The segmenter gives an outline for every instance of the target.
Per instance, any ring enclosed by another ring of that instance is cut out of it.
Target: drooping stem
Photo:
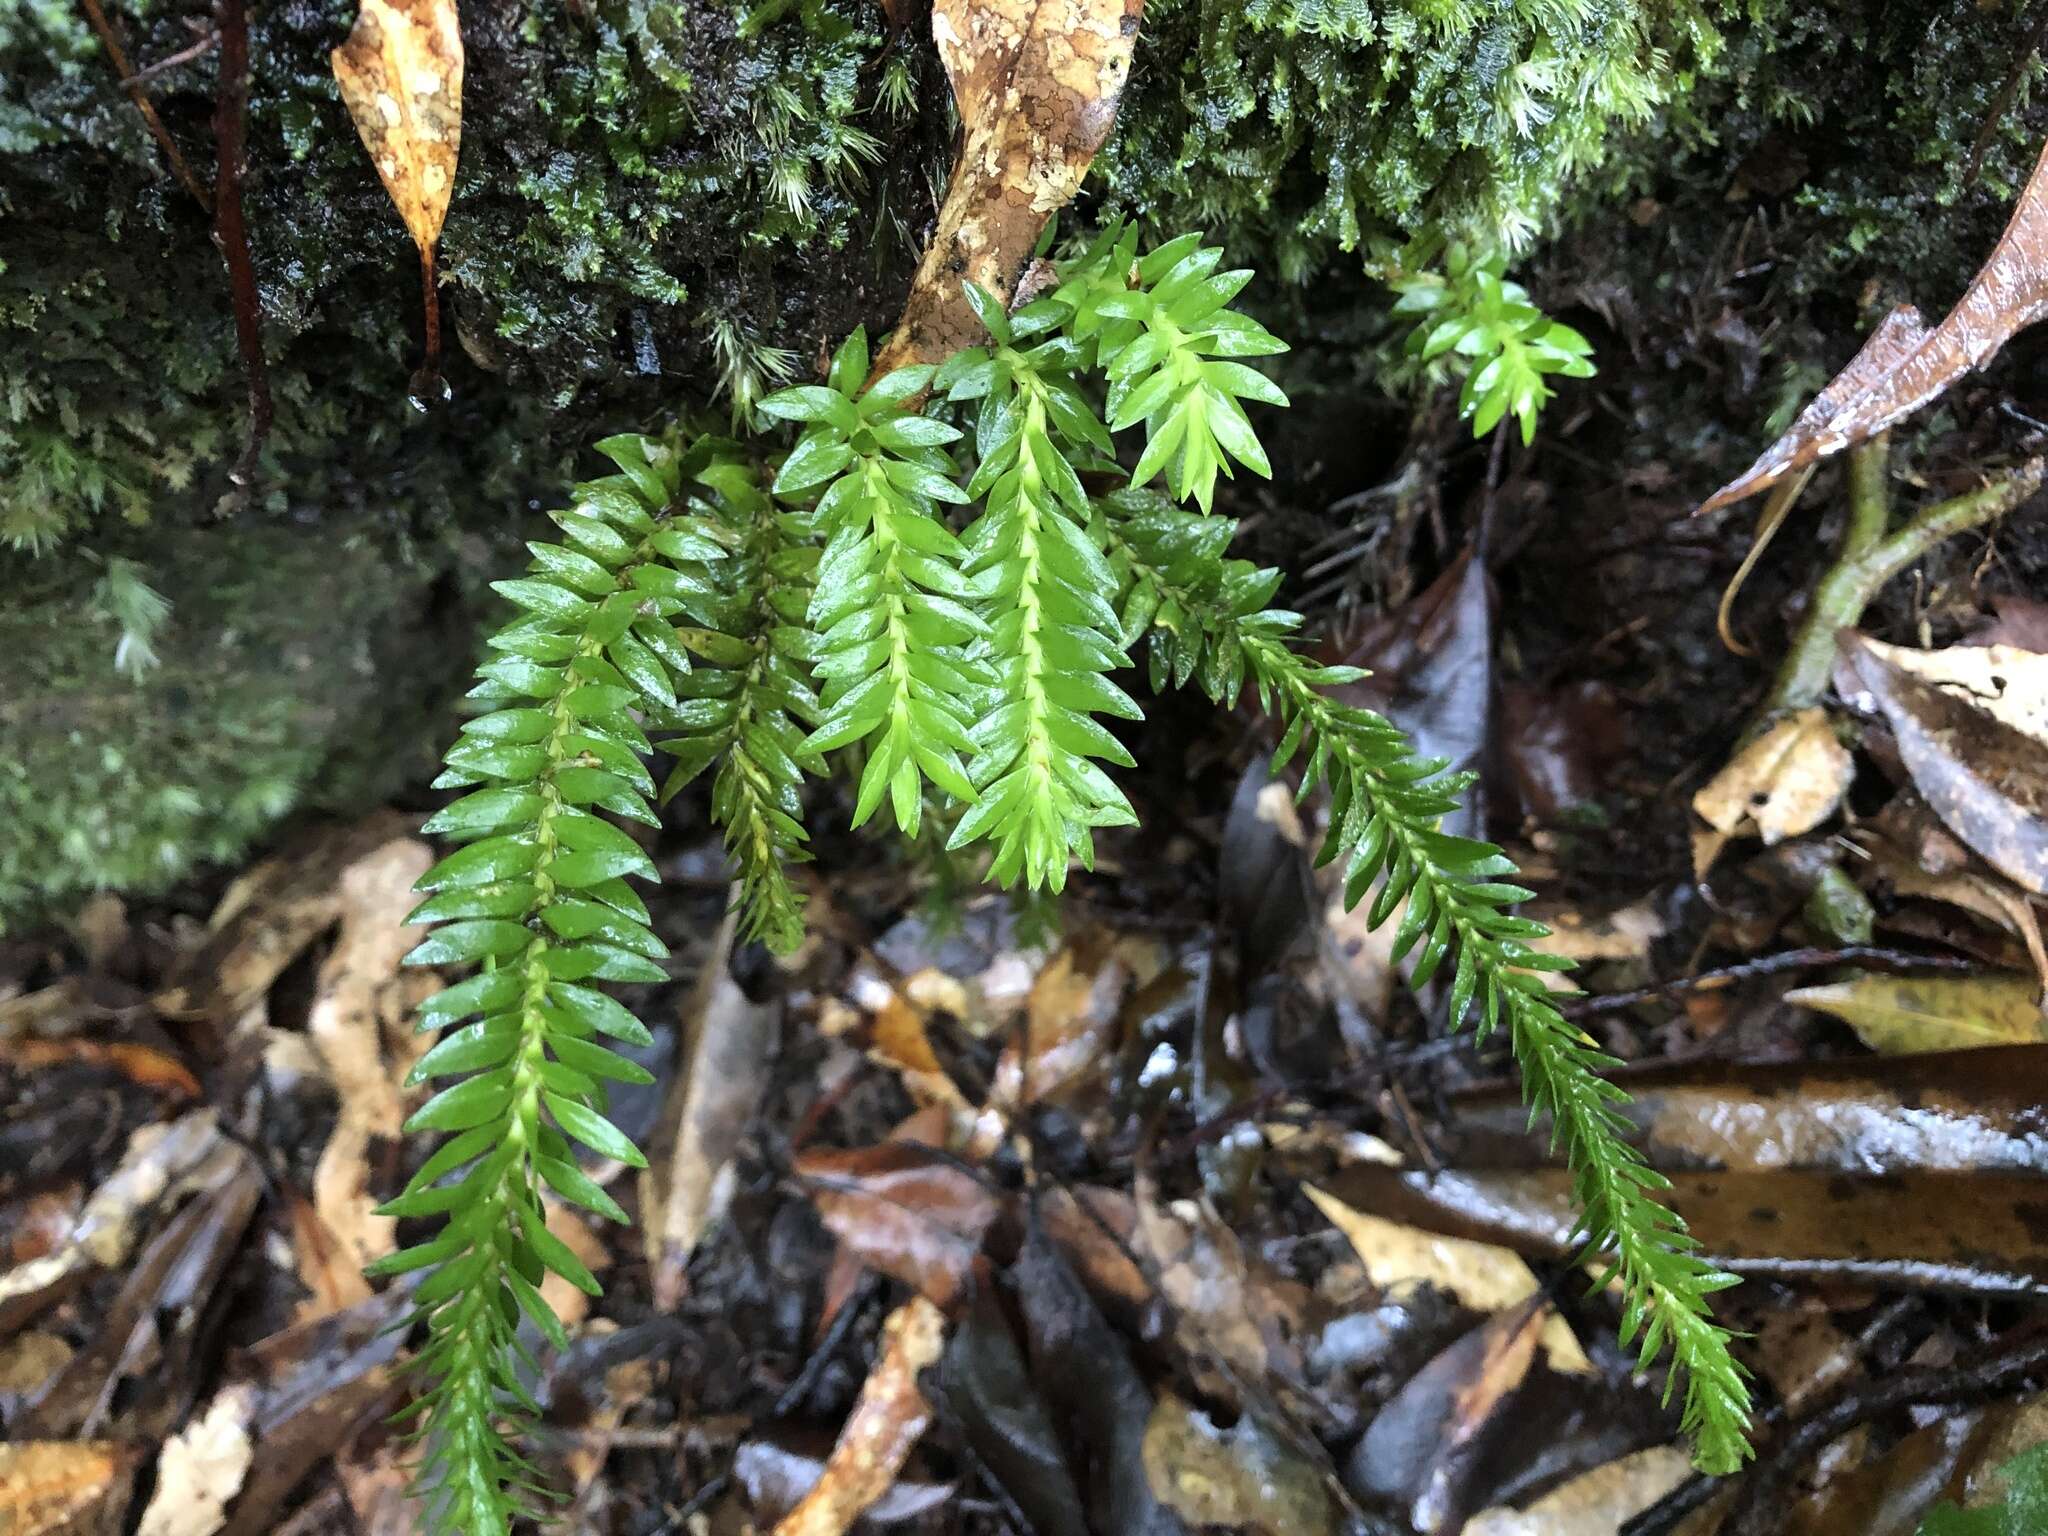
[[[1759,715],[1765,717],[1810,706],[1824,695],[1834,660],[1838,631],[1856,624],[1886,584],[1947,538],[1997,520],[2033,495],[2048,478],[2048,461],[2037,458],[1974,489],[1927,508],[1896,529],[1890,529],[1884,472],[1885,449],[1882,437],[1853,451],[1851,462],[1851,516],[1840,557],[1815,588],[1812,599]]]
[[[121,83],[165,157],[175,177],[204,212],[212,214],[212,201],[163,123],[144,87],[151,70],[135,71],[98,0],[80,0],[89,22],[104,47]]]

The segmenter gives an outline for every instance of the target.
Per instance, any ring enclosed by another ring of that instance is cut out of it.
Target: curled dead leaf
[[[986,1183],[955,1159],[912,1141],[891,1141],[859,1150],[804,1152],[795,1161],[795,1169],[824,1222],[848,1254],[866,1266],[912,1286],[941,1307],[951,1307],[968,1279],[984,1234],[1000,1210]]]
[[[1939,396],[1961,377],[1987,364],[2010,337],[2048,314],[2048,145],[2041,156],[1993,252],[1949,314],[1931,331],[1911,305],[1893,309],[1847,366],[1748,470],[1710,497],[1699,509],[1704,513],[1725,507],[1770,487],[1789,474],[1867,440]]]
[[[901,322],[875,360],[876,375],[913,363],[936,363],[985,334],[965,298],[964,283],[970,279],[1007,301],[1023,275],[1047,220],[1071,199],[1115,120],[1142,13],[1142,0],[935,0],[932,33],[952,87],[962,127],[960,147],[933,239],[923,255]]]
[[[1883,717],[1896,739],[1900,759],[1928,804],[1952,831],[2001,873],[2036,895],[2048,895],[2048,780],[2042,743],[1994,715],[1974,698],[1904,670],[1856,631],[1844,631],[1840,637],[1835,686],[1851,706]]]

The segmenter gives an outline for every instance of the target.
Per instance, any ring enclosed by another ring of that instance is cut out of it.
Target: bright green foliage
[[[663,804],[714,762],[719,764],[712,791],[712,811],[740,879],[740,933],[784,952],[802,941],[802,903],[787,866],[808,860],[800,796],[801,776],[824,771],[820,759],[804,745],[805,728],[816,723],[819,706],[808,675],[812,640],[805,626],[818,558],[807,518],[777,510],[735,444],[702,437],[685,453],[679,473],[692,511],[726,529],[735,543],[729,556],[697,567],[716,587],[723,631],[685,628],[678,644],[696,652],[697,665],[675,680],[673,723],[684,733],[658,744],[676,763],[660,794]],[[683,660],[672,647],[666,657],[673,664]]]
[[[1918,1536],[2036,1536],[2048,1527],[2048,1444],[2034,1446],[2005,1463],[1999,1470],[2008,1494],[1997,1504],[1966,1510],[1946,1501],[1929,1512],[1919,1529]]]
[[[1185,234],[1138,258],[1135,230],[1112,225],[1077,262],[1053,297],[1073,308],[1070,333],[1088,346],[1082,357],[1108,379],[1107,409],[1117,432],[1143,423],[1147,444],[1129,478],[1140,487],[1162,472],[1173,495],[1211,509],[1217,473],[1229,474],[1232,460],[1270,479],[1271,467],[1238,400],[1245,398],[1284,407],[1287,398],[1270,380],[1235,359],[1283,353],[1288,348],[1254,319],[1227,307],[1254,275],[1247,268],[1220,272],[1221,248],[1203,246],[1199,234]]]
[[[959,438],[958,430],[908,408],[930,383],[930,366],[898,369],[855,398],[869,367],[865,336],[857,331],[833,359],[828,384],[784,389],[760,402],[762,414],[809,424],[775,476],[774,492],[784,498],[817,492],[813,517],[826,543],[808,618],[818,637],[815,671],[822,688],[819,725],[804,745],[812,753],[869,743],[853,822],[858,827],[887,799],[904,834],[917,835],[925,781],[963,801],[975,794],[960,755],[975,749],[970,731],[982,672],[968,657],[967,645],[986,632],[961,569],[965,551],[935,507],[967,501],[943,446]]]
[[[1475,436],[1490,432],[1506,417],[1518,420],[1525,444],[1533,440],[1538,413],[1553,394],[1546,381],[1552,375],[1579,378],[1592,376],[1591,345],[1578,331],[1551,320],[1530,301],[1523,287],[1504,278],[1505,257],[1497,252],[1479,256],[1456,244],[1446,254],[1447,274],[1424,273],[1394,277],[1396,315],[1418,317],[1405,351],[1426,365],[1454,364],[1464,375],[1459,402],[1460,414],[1471,421]]]
[[[976,287],[969,293],[994,343],[992,350],[970,349],[950,360],[939,379],[952,401],[978,399],[975,446],[979,461],[967,490],[987,504],[962,537],[988,622],[981,657],[993,670],[989,709],[970,728],[976,752],[968,768],[977,798],[952,832],[951,849],[983,838],[996,850],[989,877],[1007,885],[1022,875],[1031,888],[1061,889],[1071,860],[1092,868],[1091,828],[1135,823],[1130,803],[1094,760],[1133,766],[1130,755],[1093,715],[1141,718],[1139,706],[1105,675],[1130,663],[1115,640],[1116,617],[1103,596],[1114,578],[1085,531],[1090,507],[1075,466],[1106,459],[1112,440],[1073,374],[1081,349],[1066,335],[1052,334],[1072,311],[1055,299],[1042,299],[1010,318],[996,299]]]
[[[419,881],[427,896],[409,920],[437,925],[408,963],[482,969],[422,1005],[421,1028],[446,1031],[413,1071],[413,1082],[455,1078],[409,1119],[407,1131],[450,1133],[384,1213],[401,1218],[445,1218],[439,1232],[376,1265],[381,1275],[428,1271],[413,1297],[429,1336],[415,1363],[428,1384],[411,1409],[432,1449],[422,1487],[434,1529],[469,1536],[506,1531],[542,1488],[513,1446],[504,1419],[537,1411],[519,1379],[521,1317],[559,1346],[567,1341],[537,1288],[548,1270],[595,1294],[596,1280],[544,1223],[546,1193],[619,1222],[626,1214],[577,1166],[578,1147],[639,1167],[643,1157],[606,1118],[606,1082],[651,1082],[643,1069],[599,1040],[649,1045],[647,1029],[591,982],[662,982],[665,950],[628,878],[654,879],[655,865],[613,818],[655,824],[642,718],[670,722],[686,710],[676,686],[697,676],[689,652],[744,667],[751,643],[726,631],[732,595],[711,573],[747,543],[730,521],[758,509],[731,457],[703,444],[683,458],[641,438],[615,438],[602,445],[623,473],[582,486],[574,508],[554,514],[564,541],[533,545],[529,575],[494,585],[522,614],[496,634],[471,696],[482,708],[447,755],[441,786],[468,789],[424,826],[459,846]],[[752,828],[734,820],[742,861],[758,879],[780,879],[778,845],[762,867],[748,863]],[[751,774],[774,732],[759,721],[739,732]],[[777,919],[773,897],[757,897],[752,908],[765,926]],[[736,818],[756,813],[742,790],[726,801]],[[736,709],[754,711],[742,673]],[[685,470],[705,483],[685,499]],[[717,703],[735,703],[732,692],[703,691]]]
[[[1363,674],[1309,664],[1292,646],[1301,618],[1269,607],[1282,576],[1226,556],[1236,524],[1208,513],[1218,475],[1268,464],[1240,401],[1285,402],[1243,359],[1284,350],[1275,337],[1227,307],[1246,279],[1191,235],[1140,258],[1129,231],[1113,227],[1015,313],[970,289],[990,344],[873,380],[860,332],[838,351],[825,384],[788,387],[759,401],[760,416],[802,424],[765,494],[739,444],[703,439],[679,456],[628,438],[606,444],[625,474],[583,488],[563,546],[536,545],[533,575],[497,587],[530,615],[498,634],[478,697],[493,711],[468,726],[444,782],[480,788],[428,824],[471,842],[436,869],[423,918],[450,920],[415,955],[424,964],[484,960],[486,972],[427,1005],[432,1026],[484,1015],[448,1037],[423,1064],[466,1075],[415,1120],[457,1134],[393,1207],[402,1215],[451,1213],[448,1228],[389,1267],[436,1267],[422,1291],[444,1527],[501,1530],[520,1464],[495,1417],[522,1402],[509,1362],[514,1326],[543,1269],[588,1281],[541,1227],[539,1188],[613,1214],[572,1163],[568,1140],[631,1160],[603,1113],[594,1031],[637,1037],[629,1016],[580,982],[659,977],[659,951],[621,877],[653,873],[636,844],[592,813],[651,820],[637,715],[675,729],[672,790],[720,760],[712,799],[739,877],[746,930],[783,950],[802,939],[801,908],[786,867],[803,856],[801,778],[836,751],[857,760],[856,826],[887,802],[906,835],[948,827],[947,852],[986,846],[993,878],[1051,891],[1091,858],[1093,829],[1132,821],[1132,807],[1101,764],[1132,763],[1102,718],[1138,719],[1138,704],[1110,679],[1144,639],[1154,688],[1195,682],[1226,708],[1250,685],[1285,730],[1273,767],[1303,760],[1301,794],[1326,789],[1332,813],[1323,858],[1344,860],[1347,898],[1379,922],[1401,912],[1396,952],[1416,954],[1417,985],[1450,966],[1453,1021],[1508,1028],[1534,1113],[1548,1116],[1576,1177],[1589,1258],[1610,1265],[1646,1366],[1669,1346],[1702,1465],[1726,1471],[1745,1454],[1746,1389],[1707,1299],[1733,1280],[1700,1259],[1626,1132],[1604,1056],[1557,1012],[1545,975],[1566,966],[1532,947],[1546,930],[1510,910],[1527,896],[1498,848],[1439,830],[1469,780],[1420,759],[1396,726],[1330,692]],[[1132,479],[1163,478],[1173,497],[1132,487],[1092,496],[1087,482],[1119,478],[1112,431],[1145,429]],[[971,404],[972,435],[943,418]]]
[[[1478,1004],[1481,1037],[1506,1023],[1532,1113],[1548,1117],[1573,1171],[1587,1256],[1609,1267],[1623,1288],[1623,1340],[1640,1339],[1643,1368],[1672,1345],[1671,1379],[1685,1367],[1684,1425],[1704,1469],[1731,1472],[1747,1454],[1748,1399],[1742,1373],[1728,1352],[1728,1335],[1709,1316],[1708,1296],[1737,1282],[1697,1256],[1680,1220],[1654,1196],[1665,1182],[1626,1139],[1630,1125],[1614,1106],[1627,1095],[1598,1073],[1617,1064],[1561,1017],[1544,974],[1569,969],[1570,962],[1532,947],[1548,930],[1508,910],[1533,894],[1509,882],[1516,869],[1496,846],[1438,830],[1476,775],[1446,773],[1441,759],[1419,759],[1405,735],[1377,713],[1340,702],[1328,691],[1366,676],[1359,668],[1313,665],[1289,646],[1301,617],[1265,607],[1282,574],[1221,557],[1232,525],[1179,512],[1153,498],[1128,493],[1102,502],[1102,531],[1124,580],[1127,642],[1150,632],[1154,677],[1194,678],[1220,707],[1232,707],[1249,679],[1263,707],[1285,724],[1273,771],[1302,758],[1301,796],[1326,787],[1330,798],[1329,832],[1318,859],[1343,861],[1347,905],[1370,899],[1373,927],[1400,913],[1393,954],[1416,954],[1411,984],[1421,988],[1454,956],[1448,1014],[1455,1028]]]

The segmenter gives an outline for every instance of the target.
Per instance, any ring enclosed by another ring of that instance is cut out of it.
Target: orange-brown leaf
[[[876,360],[877,375],[913,363],[935,363],[982,338],[982,328],[965,300],[963,284],[970,279],[1008,301],[1048,219],[1071,199],[1113,124],[1130,65],[1144,0],[935,0],[932,32],[953,89],[962,125],[961,145],[933,240],[923,255],[901,322]]]
[[[431,253],[439,237],[453,187],[460,142],[463,51],[455,0],[363,0],[350,37],[331,56],[331,64],[345,103],[383,183],[422,253]]]
[[[931,1421],[932,1409],[917,1385],[918,1374],[939,1359],[945,1340],[945,1321],[939,1309],[923,1297],[913,1297],[893,1312],[883,1326],[883,1349],[826,1463],[820,1480],[775,1528],[775,1536],[839,1536],[890,1488],[913,1448]]]
[[[2044,150],[1993,252],[1949,314],[1931,331],[1911,305],[1894,309],[1845,368],[1768,450],[1743,474],[1710,497],[1699,510],[1709,513],[1769,488],[1790,473],[1867,440],[1939,396],[1961,377],[1985,365],[2012,335],[2048,315],[2048,145]]]

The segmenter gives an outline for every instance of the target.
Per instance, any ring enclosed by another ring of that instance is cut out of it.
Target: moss
[[[418,551],[396,517],[356,515],[269,525],[159,530],[148,540],[151,579],[171,607],[152,640],[157,663],[138,681],[111,665],[120,627],[95,601],[101,563],[68,554],[48,559],[1,555],[0,653],[9,656],[9,683],[0,704],[0,920],[62,902],[94,887],[157,891],[203,861],[229,859],[296,807],[356,810],[432,767],[431,743],[464,663],[475,612]],[[492,548],[476,558],[500,562],[510,552]]]
[[[1112,200],[1170,226],[1197,225],[1248,250],[1288,280],[1301,282],[1374,237],[1401,240],[1477,235],[1485,245],[1522,246],[1541,228],[1568,179],[1598,163],[1614,133],[1648,119],[1720,46],[1705,0],[1640,5],[1626,0],[1407,0],[1377,7],[1362,0],[1156,0],[1148,7],[1130,96],[1106,164]]]

